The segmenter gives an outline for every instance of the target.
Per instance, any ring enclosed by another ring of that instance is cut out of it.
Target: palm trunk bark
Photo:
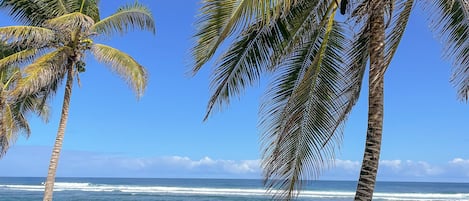
[[[67,79],[65,89],[63,104],[62,110],[61,117],[54,147],[52,151],[52,155],[50,161],[47,177],[45,184],[45,189],[44,194],[43,201],[52,201],[53,195],[53,189],[55,181],[56,172],[59,158],[62,147],[64,136],[68,118],[69,112],[69,107],[71,98],[73,83],[73,62],[68,70],[67,75]]]
[[[384,0],[371,0],[370,5],[371,9],[370,22],[371,37],[370,42],[370,60],[369,83],[369,99],[368,124],[365,150],[355,197],[355,200],[359,200],[368,201],[372,200],[375,186],[380,155],[382,134],[384,102],[384,42],[385,36],[384,13]]]

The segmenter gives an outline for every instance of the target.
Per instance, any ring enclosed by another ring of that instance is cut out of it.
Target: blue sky
[[[197,0],[164,1],[160,0],[140,0],[153,11],[157,29],[156,35],[146,32],[137,31],[100,42],[116,47],[128,53],[147,68],[150,76],[149,84],[144,96],[138,102],[132,91],[121,79],[106,68],[89,58],[86,72],[80,75],[81,87],[76,86],[73,93],[69,120],[63,148],[63,154],[59,163],[58,176],[127,177],[196,177],[219,178],[258,178],[262,175],[258,166],[259,152],[257,117],[259,101],[264,89],[264,83],[249,89],[240,99],[235,99],[230,106],[221,112],[217,112],[206,122],[202,122],[209,96],[209,75],[212,65],[207,65],[195,78],[186,75],[191,62],[190,51],[196,13],[199,5]],[[385,117],[381,164],[378,180],[433,181],[448,181],[469,182],[469,151],[467,147],[469,140],[469,105],[457,100],[456,89],[450,85],[451,67],[450,62],[443,59],[441,52],[443,46],[429,30],[426,17],[418,5],[411,17],[408,28],[393,62],[387,72],[385,84]],[[45,176],[52,146],[54,142],[59,119],[63,92],[57,94],[52,103],[53,111],[50,122],[45,124],[33,116],[30,121],[33,133],[29,139],[20,136],[16,144],[0,162],[0,176]],[[336,167],[326,171],[320,179],[335,179],[356,180],[363,154],[367,111],[367,93],[364,89],[361,98],[351,114],[344,133],[344,142],[337,153]],[[121,5],[132,1],[120,0],[112,4],[101,0],[102,16],[108,16]],[[0,17],[0,27],[13,24],[3,12]]]

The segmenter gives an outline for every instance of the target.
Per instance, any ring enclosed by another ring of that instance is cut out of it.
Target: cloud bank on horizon
[[[207,156],[200,159],[193,159],[182,156],[137,157],[115,154],[109,154],[64,150],[62,159],[59,164],[58,177],[137,177],[160,178],[236,178],[240,179],[261,178],[262,174],[259,164],[260,160],[237,160],[213,159]],[[382,181],[406,181],[469,182],[469,159],[455,158],[443,164],[434,164],[424,161],[400,160],[381,160],[378,179]],[[0,162],[0,176],[45,176],[47,172],[48,160],[51,148],[45,147],[18,146],[13,148]],[[335,159],[335,167],[325,171],[319,180],[357,180],[360,168],[360,161]]]

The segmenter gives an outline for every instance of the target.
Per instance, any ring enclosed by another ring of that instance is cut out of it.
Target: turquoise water
[[[83,200],[96,201],[118,200],[127,201],[265,201],[270,200],[270,196],[265,193],[261,180],[223,179],[151,179],[107,178],[58,178],[55,185],[54,200],[59,201],[79,201]],[[378,182],[374,196],[374,200],[382,201],[393,200],[425,201],[429,200],[434,201],[452,200],[459,201],[469,201],[469,183],[429,183],[407,182]],[[298,198],[299,201],[344,201],[353,199],[356,182],[346,181],[316,181],[307,185]],[[0,201],[20,201],[41,200],[43,191],[44,178],[21,177],[23,178],[0,177]]]

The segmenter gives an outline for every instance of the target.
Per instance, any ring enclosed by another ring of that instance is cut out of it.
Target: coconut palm
[[[31,113],[34,113],[43,118],[46,122],[49,115],[48,105],[46,103],[46,97],[41,92],[19,99],[15,98],[11,93],[19,79],[21,79],[21,74],[18,67],[8,66],[0,68],[0,148],[0,158],[2,158],[7,152],[10,147],[16,140],[19,134],[24,134],[27,138],[32,133],[26,117]],[[8,47],[4,44],[0,44],[0,58],[4,58],[14,53],[14,49]]]
[[[260,118],[262,157],[262,165],[266,186],[275,193],[273,197],[288,201],[297,194],[306,180],[317,178],[323,169],[332,166],[335,148],[341,143],[342,127],[351,109],[358,99],[368,62],[369,62],[369,113],[365,154],[356,195],[356,200],[372,200],[379,160],[383,115],[383,99],[384,75],[404,33],[411,12],[415,4],[414,0],[328,0],[324,1],[288,0],[269,1],[229,0],[204,0],[197,23],[196,43],[192,51],[195,62],[192,72],[197,73],[204,64],[212,57],[227,38],[232,38],[233,42],[217,61],[212,73],[211,84],[212,96],[209,100],[206,119],[214,109],[220,109],[228,105],[231,98],[240,95],[246,87],[256,84],[263,75],[273,73],[272,80],[267,89],[260,108]],[[454,81],[462,98],[468,99],[469,68],[467,51],[468,47],[467,38],[468,23],[467,18],[469,12],[467,4],[462,0],[437,0],[421,2],[433,15],[435,30],[439,32],[448,46],[446,51],[453,60],[456,68]],[[347,25],[335,19],[337,5],[345,16]]]
[[[4,63],[18,63],[27,60],[33,61],[24,68],[24,77],[17,84],[13,94],[19,97],[24,97],[42,90],[49,96],[56,92],[60,83],[65,80],[65,90],[61,115],[57,136],[52,153],[49,169],[45,185],[44,200],[52,200],[53,188],[57,166],[64,136],[69,112],[69,107],[74,80],[79,78],[79,73],[85,72],[85,57],[88,52],[99,61],[105,64],[114,72],[121,76],[131,87],[136,92],[137,98],[142,95],[147,82],[147,74],[144,67],[127,54],[119,50],[103,44],[96,43],[92,40],[99,36],[109,37],[116,33],[123,34],[134,28],[155,32],[154,22],[150,10],[137,2],[121,7],[111,16],[101,19],[99,13],[97,1],[93,0],[70,0],[52,1],[48,0],[28,1],[3,1],[2,5],[10,9],[10,13],[18,19],[27,22],[30,26],[12,26],[0,28],[0,39],[7,41],[13,46],[21,47],[25,49],[0,61]]]

